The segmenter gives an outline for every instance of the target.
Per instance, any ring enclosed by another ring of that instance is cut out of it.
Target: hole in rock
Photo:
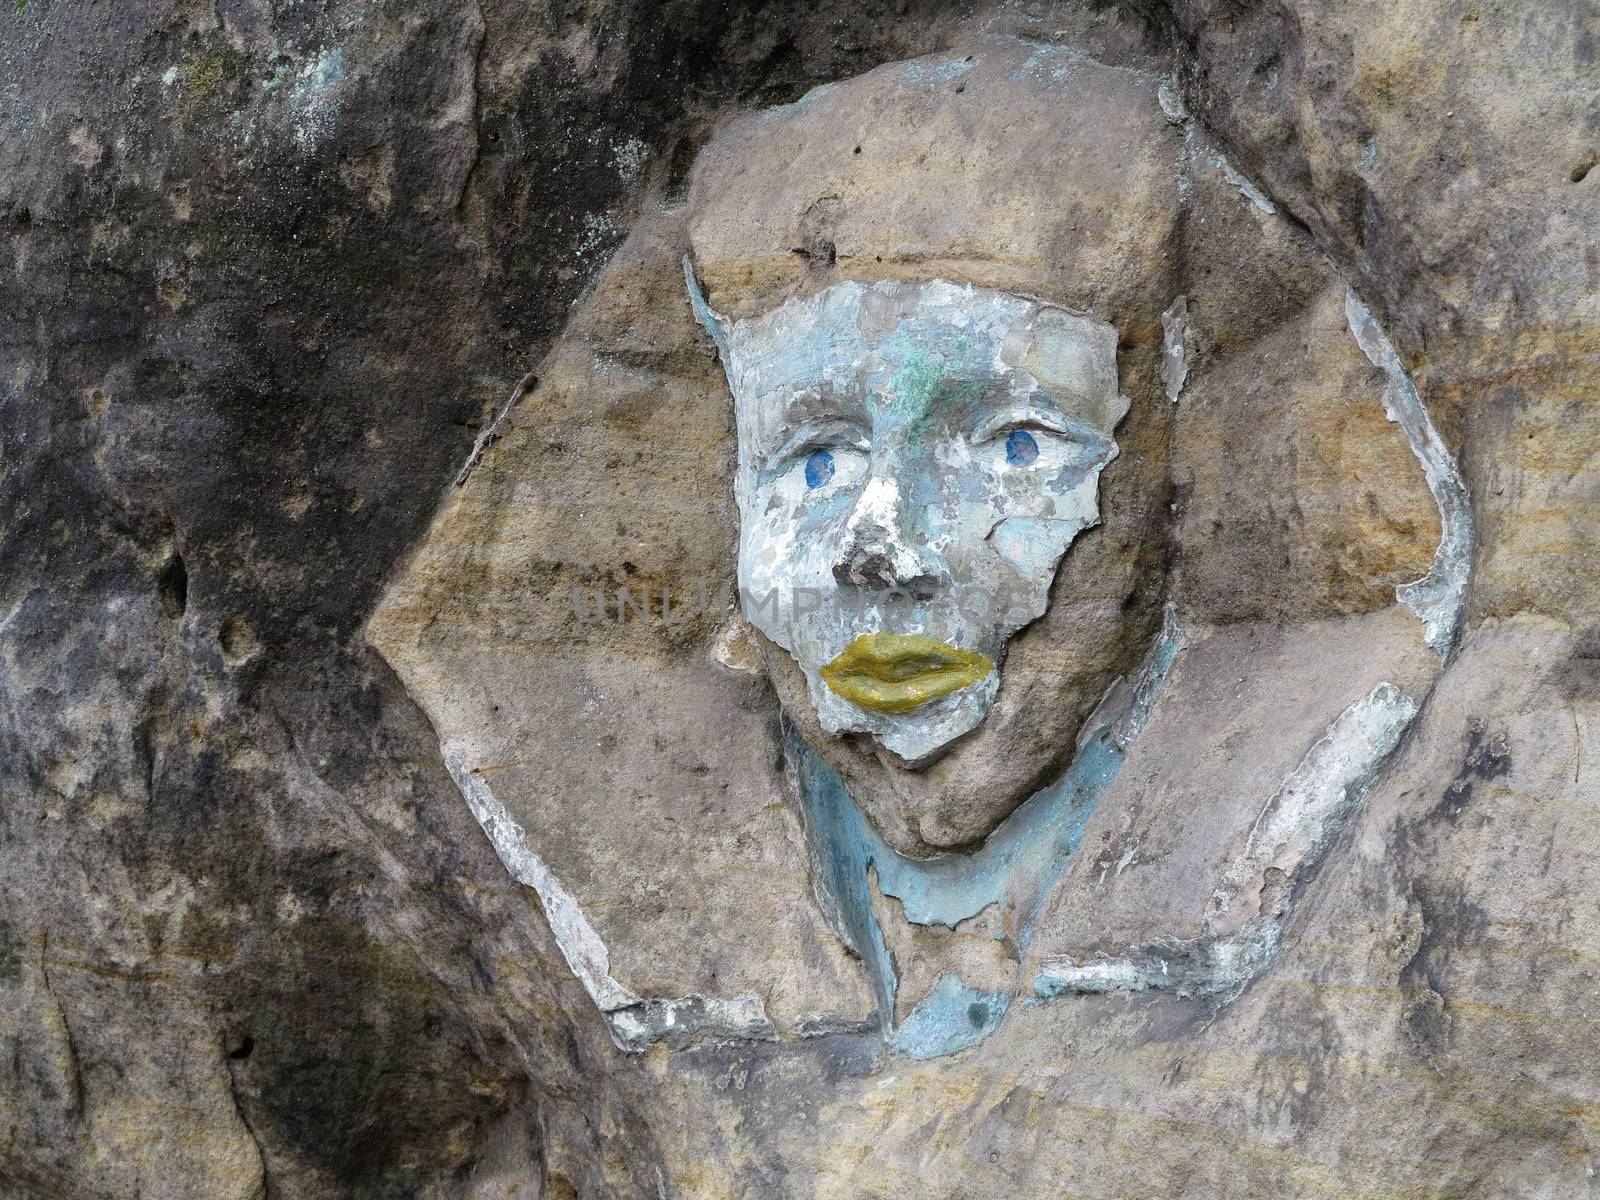
[[[218,639],[224,661],[230,667],[239,666],[253,658],[261,650],[261,644],[247,622],[241,617],[234,616],[223,622],[218,632]]]
[[[670,153],[667,177],[664,192],[664,199],[670,205],[677,205],[686,198],[691,169],[699,148],[699,140],[688,135],[678,138]]]
[[[241,1061],[250,1057],[255,1046],[255,1041],[252,1036],[244,1035],[237,1039],[227,1050],[228,1058],[235,1061]]]
[[[835,245],[830,241],[817,241],[805,246],[792,248],[791,253],[798,255],[809,263],[814,265],[823,262],[829,265],[835,264],[837,260],[837,251]]]
[[[163,609],[168,616],[174,619],[181,618],[187,608],[188,582],[186,567],[180,554],[174,553],[161,570],[157,580],[158,591]]]

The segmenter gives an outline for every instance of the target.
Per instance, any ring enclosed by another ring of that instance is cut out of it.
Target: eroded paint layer
[[[1235,995],[1274,959],[1296,900],[1360,808],[1367,791],[1417,713],[1417,704],[1389,683],[1383,683],[1345,710],[1300,762],[1264,807],[1243,849],[1214,892],[1198,938],[1153,940],[1120,954],[1078,962],[1065,955],[1046,958],[1032,990],[1039,1001],[1076,994],[1163,989],[1183,995]]]
[[[564,959],[605,1018],[615,1043],[622,1049],[637,1052],[662,1043],[673,1049],[700,1041],[765,1040],[775,1036],[760,998],[753,996],[726,998],[687,997],[677,998],[639,997],[614,979],[609,972],[609,952],[578,903],[528,845],[524,831],[494,795],[486,780],[468,765],[466,747],[458,742],[445,742],[440,748],[446,767],[508,873],[537,893]]]
[[[892,852],[866,821],[837,773],[815,754],[786,718],[783,722],[787,758],[794,771],[817,901],[840,939],[863,961],[874,995],[880,1027],[887,1030],[892,1024],[898,982],[893,962],[872,907],[869,871],[876,857]]]
[[[1423,471],[1441,518],[1441,538],[1431,568],[1421,580],[1397,588],[1397,595],[1425,624],[1427,644],[1447,660],[1454,647],[1464,613],[1474,536],[1474,524],[1470,497],[1455,460],[1443,444],[1411,376],[1400,360],[1387,336],[1368,309],[1350,289],[1346,302],[1347,321],[1357,342],[1370,362],[1384,371],[1387,378],[1383,401],[1388,418],[1401,426]]]
[[[965,986],[956,974],[942,975],[926,998],[912,1011],[896,1031],[890,1044],[892,1051],[915,1059],[926,1060],[953,1054],[977,1044],[998,1028],[1010,1004],[1010,998],[1005,992],[980,990]]]
[[[1226,157],[1219,152],[1214,152],[1210,159],[1212,167],[1221,171],[1225,179],[1259,210],[1268,215],[1276,215],[1277,211],[1276,205],[1246,177],[1236,169]]]
[[[1271,880],[1287,880],[1291,885],[1316,868],[1355,813],[1369,783],[1417,712],[1417,704],[1389,683],[1382,683],[1346,710],[1300,762],[1265,807],[1252,828],[1245,847],[1214,894],[1206,915],[1208,933],[1230,932],[1263,910],[1263,891]]]
[[[570,968],[603,1013],[639,1004],[640,999],[609,975],[609,951],[583,913],[575,898],[561,885],[542,860],[528,846],[524,832],[494,795],[487,782],[467,765],[465,746],[451,741],[441,747],[444,763],[508,873],[537,893],[558,944]]]
[[[1163,333],[1162,374],[1169,402],[1177,403],[1187,379],[1188,367],[1187,335],[1188,331],[1188,303],[1186,297],[1179,296],[1160,317]]]
[[[683,998],[645,998],[634,1005],[605,1014],[613,1039],[621,1049],[640,1053],[660,1044],[674,1050],[705,1042],[756,1041],[775,1040],[775,1033],[766,1016],[762,1001],[758,997],[710,998],[696,996]]]
[[[916,705],[880,704],[873,689],[832,688],[823,672],[864,635],[918,636],[999,664],[1012,635],[1044,613],[1058,562],[1073,540],[1099,521],[1099,477],[1119,451],[1113,435],[1129,404],[1118,388],[1115,328],[1091,317],[1001,291],[948,282],[842,282],[756,317],[731,323],[710,309],[685,262],[690,304],[717,344],[734,399],[740,461],[734,487],[740,510],[739,587],[744,618],[795,657],[821,726],[829,733],[866,732],[909,765],[923,765],[985,718],[999,690],[999,674],[992,671],[946,693],[933,678]]]

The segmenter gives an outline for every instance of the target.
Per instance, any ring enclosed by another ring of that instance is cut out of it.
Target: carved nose
[[[865,543],[856,543],[848,546],[833,567],[834,578],[842,584],[872,589],[886,590],[901,589],[923,598],[938,584],[934,574],[916,565],[908,565],[892,552],[880,547]]]
[[[878,477],[870,481],[850,516],[832,574],[840,584],[878,590],[901,590],[916,598],[926,599],[947,582],[947,573],[933,555],[910,544],[906,536],[899,491],[893,482]]]

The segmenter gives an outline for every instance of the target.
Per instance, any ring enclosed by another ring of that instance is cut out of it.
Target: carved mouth
[[[962,650],[926,636],[878,633],[858,636],[836,658],[821,668],[820,674],[831,691],[859,707],[876,712],[895,715],[904,714],[984,679],[993,668],[993,659],[979,652]]]

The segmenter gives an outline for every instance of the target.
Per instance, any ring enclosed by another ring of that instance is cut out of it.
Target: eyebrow
[[[808,444],[819,442],[830,435],[847,434],[850,440],[862,448],[867,448],[863,443],[870,444],[867,428],[862,422],[851,417],[841,416],[804,421],[774,450],[762,452],[763,466],[769,466],[783,461]]]
[[[864,432],[871,429],[871,414],[861,398],[841,389],[809,386],[789,388],[779,407],[779,415],[770,421],[761,421],[762,432],[758,439],[758,448],[764,461],[774,461],[782,455],[790,453],[808,436],[813,437],[832,430],[846,429]],[[776,442],[777,450],[767,449]],[[763,407],[758,400],[755,407]]]
[[[1091,445],[1104,446],[1110,441],[1104,434],[1082,421],[1069,416],[1053,403],[1031,399],[1004,404],[978,425],[971,438],[972,442],[982,442],[991,438],[1002,429],[1024,420],[1030,421],[1054,432],[1077,439]]]

